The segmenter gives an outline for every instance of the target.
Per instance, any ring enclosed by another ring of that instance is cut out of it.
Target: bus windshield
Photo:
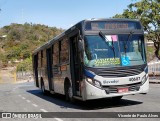
[[[84,61],[85,65],[89,67],[108,67],[123,66],[127,66],[140,65],[146,63],[145,53],[144,44],[144,39],[143,35],[137,34],[138,35],[134,34],[131,37],[130,34],[120,34],[118,35],[105,35],[105,39],[98,35],[86,35],[85,38],[85,44]],[[114,52],[113,50],[114,47]]]

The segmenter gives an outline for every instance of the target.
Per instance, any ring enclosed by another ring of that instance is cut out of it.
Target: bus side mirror
[[[84,50],[83,44],[82,40],[79,40],[78,43],[79,48],[79,52],[85,51]]]

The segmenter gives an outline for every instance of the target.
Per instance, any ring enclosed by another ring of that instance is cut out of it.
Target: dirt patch
[[[6,68],[2,68],[0,71],[0,82],[3,83],[12,83],[16,80],[14,80],[12,72],[14,71],[14,67],[8,67]]]

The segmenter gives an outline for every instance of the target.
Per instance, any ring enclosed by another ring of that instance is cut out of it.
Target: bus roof
[[[103,18],[95,19],[97,18],[92,18],[90,19],[86,19],[81,21],[74,25],[70,28],[60,34],[55,37],[54,37],[43,45],[39,47],[33,51],[33,55],[42,50],[45,48],[46,48],[55,41],[60,39],[61,38],[65,35],[73,30],[74,30],[75,27],[82,24],[83,23],[91,21],[91,22],[94,21],[131,21],[135,22],[133,21],[138,22],[140,21],[138,19],[134,19],[120,18]]]
[[[138,19],[134,19],[122,18],[97,18],[99,19],[95,18],[90,18],[92,19],[86,19],[83,21],[140,21]]]

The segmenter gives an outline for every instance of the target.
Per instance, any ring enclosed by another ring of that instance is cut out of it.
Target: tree
[[[55,36],[61,33],[65,30],[59,29],[55,27],[49,27],[45,25],[35,24],[28,24],[30,23],[20,24],[12,23],[11,25],[5,26],[2,28],[0,28],[0,35],[7,35],[4,42],[1,37],[0,40],[0,63],[2,62],[5,64],[9,61],[13,62],[16,60],[24,59],[22,60],[24,60],[30,57],[32,53],[35,49],[48,41]],[[5,61],[6,63],[4,63]]]
[[[155,54],[158,59],[160,59],[160,0],[141,0],[141,1],[129,4],[127,10],[126,8],[122,14],[117,14],[113,17],[116,18],[124,18],[139,19],[144,27],[144,29],[147,34],[147,39],[153,41],[156,51],[155,49]]]
[[[20,71],[32,71],[32,58],[30,58],[32,57],[28,58],[23,61],[19,63],[18,62],[17,68],[17,72]]]

